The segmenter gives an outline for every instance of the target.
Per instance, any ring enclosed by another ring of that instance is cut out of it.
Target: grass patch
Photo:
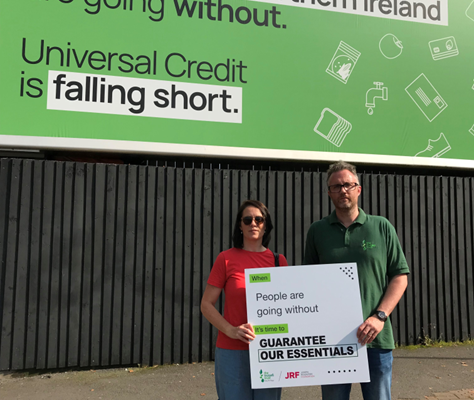
[[[447,347],[470,346],[474,346],[474,340],[457,341],[449,342],[444,341],[440,340],[434,340],[428,337],[421,339],[420,337],[420,343],[415,345],[409,345],[405,346],[397,345],[396,348],[408,350],[413,350],[423,348],[431,348],[436,347],[440,348]]]

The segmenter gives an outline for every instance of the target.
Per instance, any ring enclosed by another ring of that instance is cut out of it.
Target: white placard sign
[[[249,345],[252,388],[288,387],[361,382],[370,382],[366,347],[359,344],[355,333],[363,320],[356,263],[248,269],[245,272],[248,321],[255,327],[256,339]]]

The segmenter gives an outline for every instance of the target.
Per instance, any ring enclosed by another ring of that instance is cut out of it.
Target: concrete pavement
[[[112,400],[149,399],[164,399],[168,400],[189,399],[217,399],[215,390],[213,370],[214,366],[212,362],[190,364],[161,366],[145,368],[122,368],[84,371],[17,373],[0,373],[0,398],[7,400],[20,399],[51,400],[108,399]],[[398,349],[394,351],[394,361],[392,395],[392,400],[443,400],[474,399],[474,346],[452,346],[414,349]],[[305,399],[321,399],[320,387],[299,387],[283,389],[282,400]],[[362,400],[360,385],[353,385],[351,400]]]

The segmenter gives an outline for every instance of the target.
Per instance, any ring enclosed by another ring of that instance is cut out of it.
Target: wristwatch
[[[388,318],[386,314],[385,313],[385,312],[378,310],[375,313],[375,315],[380,321],[385,322],[386,322],[387,318]]]

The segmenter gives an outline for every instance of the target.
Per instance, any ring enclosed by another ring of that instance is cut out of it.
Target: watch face
[[[377,315],[380,320],[385,321],[387,320],[387,318],[386,314],[382,311],[377,311]]]

